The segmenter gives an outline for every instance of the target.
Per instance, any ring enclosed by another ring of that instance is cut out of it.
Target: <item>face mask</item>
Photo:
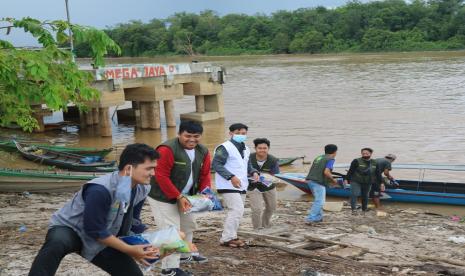
[[[247,138],[247,136],[246,135],[234,134],[232,138],[235,141],[239,143],[245,142]]]
[[[116,189],[116,193],[115,196],[117,200],[121,201],[124,205],[125,213],[129,205],[131,196],[131,188],[132,180],[131,182],[132,176],[132,165],[130,168],[129,175],[121,176],[119,176],[118,181],[118,185]]]

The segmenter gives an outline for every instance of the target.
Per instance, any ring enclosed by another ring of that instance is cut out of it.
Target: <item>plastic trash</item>
[[[31,195],[28,191],[24,191],[22,194],[25,198],[29,198]]]
[[[26,232],[27,231],[27,227],[25,225],[21,225],[19,228],[19,232],[22,233]]]
[[[212,211],[214,207],[214,204],[210,198],[204,195],[194,195],[192,196],[185,196],[191,204],[193,206],[185,213],[199,212]]]
[[[146,244],[148,245],[151,243],[140,235],[135,235],[133,236],[129,236],[121,237],[119,238],[128,244],[133,245],[142,245]],[[160,258],[156,258],[158,259],[145,259],[148,263],[153,264],[159,261]],[[148,269],[150,268],[145,268]]]
[[[271,176],[265,175],[261,175],[260,174],[258,182],[254,180],[256,179],[248,177],[249,183],[257,183],[258,186],[262,186],[262,187],[266,188],[270,187],[273,183],[273,180]]]
[[[449,241],[459,244],[465,244],[465,236],[452,236],[448,238],[448,242]]]
[[[223,207],[220,200],[219,201],[218,195],[211,190],[212,189],[208,187],[201,191],[202,196],[203,195],[205,195],[213,202],[214,206],[212,210],[215,211],[219,211],[223,210]]]
[[[170,254],[175,252],[182,253],[186,253],[191,252],[191,248],[188,243],[184,241],[175,226],[170,226],[170,227],[155,231],[148,232],[141,234],[121,237],[119,238],[130,245],[149,244],[159,249],[160,255]],[[161,259],[155,259],[153,260],[147,260],[152,266],[143,266],[144,270],[148,271],[152,268],[154,264]]]

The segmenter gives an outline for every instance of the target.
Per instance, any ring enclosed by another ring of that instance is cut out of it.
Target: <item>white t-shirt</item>
[[[195,149],[190,149],[192,150],[185,149],[186,152],[188,156],[191,161],[190,165],[191,167],[191,173],[186,185],[183,190],[182,193],[183,194],[188,194],[192,187],[194,183],[193,182],[193,178],[192,165],[195,159]]]
[[[258,166],[261,168],[262,168],[264,164],[267,160],[268,159],[266,159],[262,161],[258,160],[257,161]]]

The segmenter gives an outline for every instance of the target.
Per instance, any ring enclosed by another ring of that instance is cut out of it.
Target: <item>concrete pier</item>
[[[181,120],[209,121],[224,117],[223,90],[224,70],[220,67],[207,63],[185,63],[183,64],[133,64],[109,66],[97,69],[83,67],[79,69],[90,72],[94,77],[93,87],[100,92],[100,99],[86,103],[88,110],[84,112],[76,112],[76,108],[69,106],[69,112],[63,115],[67,119],[78,120],[81,129],[98,125],[100,135],[107,137],[112,135],[112,119],[108,109],[125,105],[126,101],[132,101],[131,111],[124,114],[130,114],[138,129],[160,129],[162,124],[160,110],[160,105],[163,104],[166,127],[176,127],[175,101],[188,96],[195,96],[195,111],[179,115]],[[37,131],[44,131],[43,120],[43,115],[38,108],[34,115],[39,122],[40,129]]]

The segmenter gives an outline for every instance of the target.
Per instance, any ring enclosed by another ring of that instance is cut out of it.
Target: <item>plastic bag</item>
[[[120,237],[120,239],[124,241],[126,243],[132,245],[140,245],[149,244],[151,243],[140,235],[134,235],[132,236],[128,236]],[[161,259],[159,258],[155,259],[145,259],[148,263],[153,264],[159,261]]]
[[[181,237],[178,231],[175,226],[171,226],[157,231],[144,233],[139,235],[148,241],[152,245],[160,250],[160,254],[164,255],[173,251],[181,253],[186,253],[190,252],[189,246]]]
[[[218,197],[217,194],[212,191],[211,188],[207,187],[200,193],[207,196],[213,203],[213,205],[214,205],[212,210],[215,211],[219,211],[223,210],[223,208],[221,202]]]
[[[156,231],[147,232],[142,234],[121,237],[119,238],[128,244],[132,245],[149,244],[159,249],[159,254],[162,256],[167,254],[176,253],[188,253],[198,249],[196,249],[195,245],[185,242],[178,231],[174,225],[169,227]],[[157,259],[146,259],[147,263],[148,262],[152,264],[149,266],[142,266],[146,272],[152,269],[154,264],[158,262],[160,258]]]
[[[257,181],[254,180],[256,179],[249,177],[248,179],[250,184],[251,183],[255,183],[258,187],[259,189],[263,188],[264,189],[269,188],[273,183],[273,179],[270,175],[264,174],[259,176],[259,180]]]
[[[214,204],[210,198],[204,195],[195,195],[191,196],[184,196],[188,199],[192,206],[186,213],[212,211],[214,207]]]

